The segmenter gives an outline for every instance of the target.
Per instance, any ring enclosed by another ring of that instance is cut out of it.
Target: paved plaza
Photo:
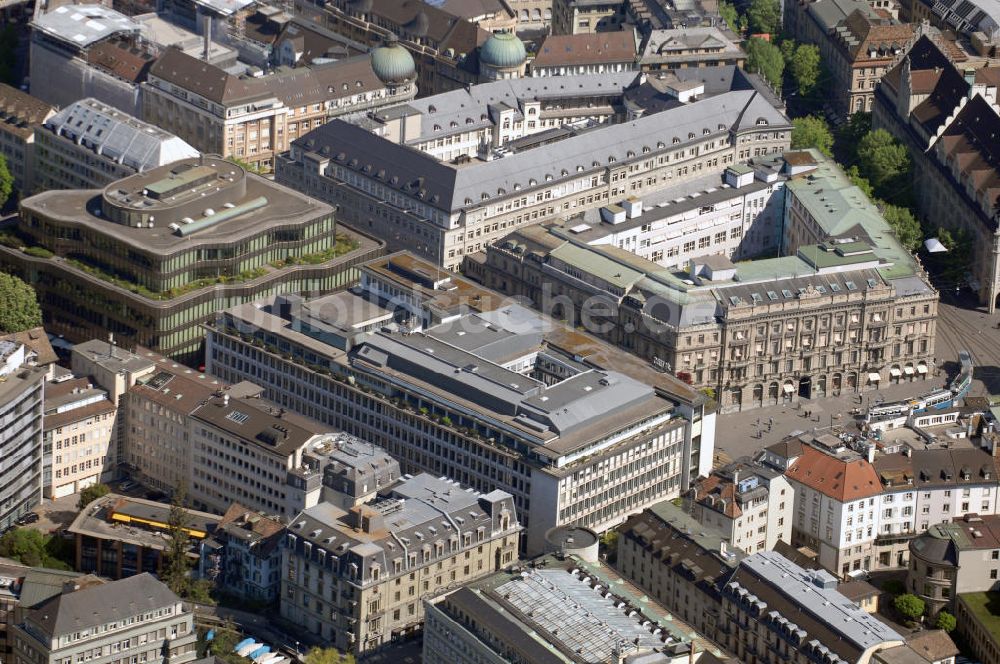
[[[935,352],[936,360],[935,370],[927,379],[896,385],[883,385],[876,389],[865,386],[861,392],[823,399],[804,405],[777,405],[719,416],[716,434],[716,465],[747,455],[780,440],[792,432],[849,424],[853,418],[852,411],[882,400],[891,401],[917,396],[944,384],[958,373],[958,350],[970,350],[976,365],[970,396],[986,396],[991,393],[1000,394],[1000,329],[996,328],[1000,315],[989,315],[965,295],[957,299],[954,293],[943,293],[939,309]],[[805,410],[813,410],[811,417],[805,417]]]

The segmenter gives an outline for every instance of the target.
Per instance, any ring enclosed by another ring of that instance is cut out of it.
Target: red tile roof
[[[787,477],[842,502],[848,502],[877,495],[881,492],[881,484],[874,467],[864,459],[845,460],[824,453],[817,449],[808,446],[803,449],[803,454],[786,472]]]

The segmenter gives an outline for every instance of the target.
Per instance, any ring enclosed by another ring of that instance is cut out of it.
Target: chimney
[[[966,68],[963,72],[964,78],[966,82],[971,86],[975,83],[976,72],[974,68]]]
[[[207,63],[210,59],[211,43],[211,37],[212,21],[210,15],[206,13],[203,17],[203,31],[204,43],[203,58]]]
[[[876,448],[874,444],[870,444],[867,449],[867,459],[868,463],[873,463],[875,459]]]

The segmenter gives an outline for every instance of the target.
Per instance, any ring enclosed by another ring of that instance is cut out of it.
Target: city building
[[[789,36],[800,42],[818,46],[822,60],[829,73],[829,102],[840,118],[845,119],[854,112],[872,112],[875,89],[881,78],[909,47],[916,36],[916,26],[893,19],[881,14],[864,0],[784,0],[783,28]]]
[[[805,570],[776,552],[761,552],[743,559],[723,586],[722,595],[724,646],[740,660],[774,664],[781,662],[810,663],[818,660],[838,664],[868,664],[875,653],[903,644],[903,637],[889,626],[848,600],[836,590],[837,580],[826,570]]]
[[[191,480],[188,498],[195,507],[219,514],[224,514],[232,502],[238,502],[252,510],[276,516],[285,521],[318,502],[320,491],[294,475],[293,471],[303,466],[303,453],[333,436],[320,424],[253,396],[233,396],[224,392],[212,396],[198,405],[190,414]]]
[[[307,301],[294,297],[273,298],[227,310],[207,328],[207,370],[225,381],[253,380],[265,388],[264,396],[281,405],[381,447],[398,459],[404,472],[425,472],[451,477],[484,493],[498,488],[511,494],[527,532],[526,551],[541,552],[545,533],[554,526],[572,524],[603,531],[621,522],[630,512],[679,495],[710,468],[714,444],[715,416],[703,394],[645,362],[404,252],[365,264],[359,289]]]
[[[551,24],[552,34],[559,35],[570,35],[620,31],[625,21],[625,4],[620,0],[552,0],[552,20]]]
[[[6,662],[13,661],[13,643],[10,637],[10,627],[22,620],[25,612],[35,608],[52,597],[63,592],[65,586],[76,582],[80,576],[77,572],[57,570],[39,567],[35,568],[3,562],[0,566],[0,657]]]
[[[519,35],[523,34],[527,37],[536,37],[550,34],[550,28],[552,16],[552,0],[509,0],[508,5],[516,12],[517,18],[516,30]]]
[[[661,189],[724,171],[727,166],[788,149],[791,125],[759,81],[730,68],[678,70],[670,79],[629,81],[629,72],[494,83],[489,96],[475,93],[425,98],[426,110],[398,131],[334,120],[293,142],[289,155],[278,158],[276,180],[339,206],[339,220],[387,241],[391,250],[410,250],[450,269],[458,268],[464,258],[520,227],[616,203],[629,196],[643,197]],[[431,138],[444,153],[412,149]],[[609,98],[622,112],[584,97]],[[539,105],[519,96],[518,91],[534,91]],[[526,126],[522,135],[516,122],[523,118]]]
[[[774,156],[753,158],[761,174],[736,166],[726,171],[726,181],[707,188],[703,178],[697,191],[648,206],[640,194],[615,199],[601,208],[601,222],[593,216],[567,220],[562,227],[525,227],[488,246],[485,260],[467,260],[463,269],[489,287],[512,296],[526,297],[535,307],[558,318],[581,321],[597,316],[603,324],[597,328],[604,338],[698,386],[714,389],[722,412],[873,389],[909,366],[911,379],[926,379],[933,362],[938,297],[917,261],[898,242],[878,210],[832,161],[814,151],[785,153],[779,170],[787,179],[774,175]],[[778,245],[781,257],[733,263],[725,254],[740,260]],[[781,218],[780,227],[766,226]]]
[[[361,2],[354,0],[332,0],[319,9],[298,9],[311,20],[324,28],[356,42],[374,47],[396,37],[411,54],[416,67],[417,76],[416,85],[423,95],[431,95],[465,86],[479,81],[479,67],[478,50],[491,36],[491,32],[467,19],[452,13],[443,5],[448,3],[429,4],[419,0],[376,0]],[[473,4],[456,2],[464,10]],[[546,0],[530,0],[533,5]],[[512,9],[520,9],[512,5],[507,5]],[[487,3],[475,3],[482,7]]]
[[[720,635],[725,623],[722,608],[721,588],[744,555],[739,548],[729,546],[726,536],[712,524],[704,524],[689,514],[680,506],[664,501],[632,516],[616,530],[619,534],[614,566],[623,577],[637,586],[680,619],[708,638],[721,643]]]
[[[15,643],[13,659],[14,664],[61,664],[67,658],[85,658],[87,652],[107,652],[102,657],[141,660],[155,664],[186,664],[197,659],[193,610],[185,607],[179,598],[151,574],[145,573],[106,584],[84,588],[55,596],[27,614],[11,631]]]
[[[756,552],[774,550],[779,539],[790,545],[794,511],[795,493],[783,475],[771,468],[747,462],[738,461],[713,470],[711,474],[695,482],[690,493],[692,515],[702,524],[718,528],[731,546],[741,549],[749,555]]]
[[[202,544],[201,565],[201,576],[215,582],[217,588],[228,596],[252,602],[275,603],[278,599],[282,566],[281,544],[284,538],[285,525],[280,521],[250,510],[237,503],[233,503],[222,517],[214,531]]]
[[[408,51],[396,42],[376,48],[368,55],[289,69],[284,68],[259,76],[242,76],[177,49],[169,49],[150,67],[148,78],[142,87],[142,119],[180,137],[203,152],[241,160],[261,171],[272,171],[275,155],[287,151],[291,142],[324,124],[334,117],[396,105],[415,98],[414,65]]]
[[[110,493],[95,500],[81,510],[67,530],[75,539],[75,568],[81,573],[92,573],[111,579],[121,579],[146,573],[157,574],[162,570],[170,543],[170,504]],[[189,539],[188,556],[197,559],[203,542],[219,528],[219,516],[184,508],[185,521],[184,530]]]
[[[991,2],[979,0],[970,3],[971,6],[962,6],[958,0],[947,0],[938,5],[926,0],[899,0],[899,16],[904,20],[917,24],[926,21],[945,31],[952,31],[961,36],[963,41],[967,40],[977,54],[986,57],[997,57],[997,34],[1000,23],[996,8]]]
[[[720,18],[718,0],[624,0],[626,22],[636,26],[644,33],[655,30],[703,27],[723,27],[724,23]]]
[[[199,157],[198,151],[176,136],[92,98],[86,98],[66,106],[46,120],[36,136],[34,176],[30,191],[45,191],[53,189],[102,189],[111,182],[180,160]]]
[[[1000,66],[961,70],[948,56],[949,51],[928,34],[923,34],[900,62],[886,74],[876,92],[872,126],[887,130],[908,147],[913,164],[913,190],[918,213],[922,218],[939,220],[943,228],[967,233],[970,239],[969,284],[991,313],[995,311],[1000,290],[1000,241],[996,221],[998,211],[997,193],[1000,182],[995,141],[983,139],[983,132],[995,132],[1000,125],[1000,114],[995,107],[1000,76]]]
[[[943,610],[953,611],[956,598],[965,593],[989,592],[1000,590],[1000,515],[979,515],[974,513],[949,520],[945,517],[910,542],[910,557],[906,581],[907,591],[917,595],[926,602],[928,613],[932,616]]]
[[[423,661],[468,664],[503,661],[521,664],[546,664],[644,662],[652,664],[684,664],[713,647],[664,608],[598,560],[568,555],[533,559],[524,570],[501,571],[425,602]]]
[[[171,494],[180,486],[190,489],[192,482],[192,448],[189,415],[200,405],[219,392],[231,394],[257,394],[259,390],[248,384],[229,386],[216,379],[178,364],[144,349],[137,349],[136,360],[149,368],[124,391],[120,400],[120,419],[123,432],[121,462],[132,479],[151,489]]]
[[[1000,592],[973,592],[958,596],[955,608],[959,634],[964,638],[972,655],[982,664],[997,664],[1000,660],[1000,598]]]
[[[320,500],[346,510],[374,499],[379,491],[395,483],[402,475],[399,462],[384,449],[349,434],[340,433],[333,436],[327,436],[311,446],[303,455],[301,467],[292,471],[309,490],[313,490],[320,484]]]
[[[535,77],[599,74],[615,72],[632,71],[637,69],[637,46],[638,34],[633,30],[623,30],[615,32],[590,33],[559,35],[547,35],[539,45],[537,51],[529,66],[530,76]]]
[[[46,383],[44,392],[43,439],[46,462],[43,469],[43,496],[50,499],[60,498],[79,492],[85,488],[111,479],[115,476],[118,457],[115,425],[118,402],[110,400],[106,391],[94,386],[88,377],[77,377],[67,372],[58,379]]]
[[[470,582],[512,565],[517,559],[520,528],[511,494],[496,489],[485,494],[466,489],[455,481],[421,474],[407,477],[372,502],[344,510],[328,503],[320,503],[295,516],[287,530],[281,578],[281,616],[339,650],[366,653],[419,630],[424,617],[424,601],[450,586]]]
[[[48,371],[44,367],[27,364],[27,346],[9,341],[0,341],[0,456],[3,460],[3,467],[0,473],[0,531],[12,527],[16,520],[40,504],[42,497],[43,455],[43,394],[45,381]]]
[[[0,84],[0,154],[5,158],[8,170],[13,177],[14,189],[20,192],[28,191],[34,179],[36,135],[41,125],[55,113],[55,109],[41,100],[6,84]]]
[[[960,651],[947,633],[942,630],[927,630],[913,633],[905,638],[905,644],[879,651],[874,654],[872,661],[877,664],[954,664]]]
[[[320,293],[347,285],[357,278],[354,261],[382,254],[376,241],[335,229],[332,207],[252,174],[239,165],[213,156],[179,161],[110,183],[97,196],[93,190],[48,191],[22,201],[17,225],[12,229],[31,250],[0,246],[0,265],[36,285],[48,331],[78,342],[113,333],[123,344],[140,345],[196,365],[202,353],[202,335],[199,325],[221,309],[277,290]]]
[[[743,66],[746,55],[737,42],[738,38],[733,34],[718,27],[703,27],[699,26],[652,30],[644,38],[639,58],[642,71],[652,72],[659,71],[674,71],[681,68],[700,67]]]
[[[153,56],[133,55],[128,46],[122,48],[118,45],[132,45],[141,34],[141,26],[137,21],[115,10],[100,4],[58,5],[49,11],[37,11],[32,24],[29,58],[30,93],[57,108],[67,107],[81,99],[93,97],[127,114],[138,116],[140,111],[139,89],[136,83]]]

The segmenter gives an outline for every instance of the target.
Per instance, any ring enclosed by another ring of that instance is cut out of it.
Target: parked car
[[[127,491],[137,486],[135,482],[131,480],[127,480],[120,483],[118,487],[119,491]]]

